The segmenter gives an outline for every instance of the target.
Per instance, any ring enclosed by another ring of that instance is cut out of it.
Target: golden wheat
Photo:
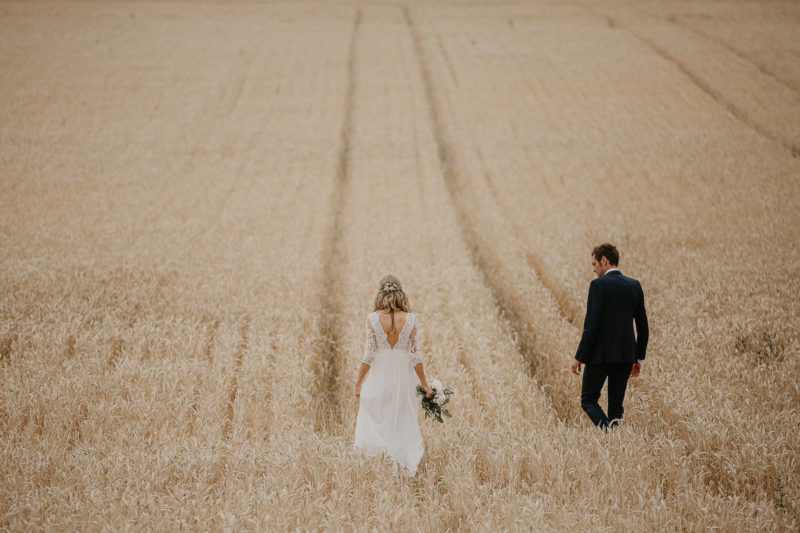
[[[0,306],[0,518],[4,529],[389,530],[793,530],[800,526],[800,353],[800,216],[800,82],[797,3],[642,2],[600,5],[582,2],[317,3],[84,2],[0,4],[1,89],[0,193],[3,246]],[[389,461],[365,457],[351,447],[357,403],[351,391],[375,284],[388,271],[401,277],[419,319],[426,372],[456,389],[452,418],[443,425],[422,422],[426,451],[416,478],[397,475]],[[628,388],[625,425],[612,435],[597,431],[578,407],[579,380],[567,368],[581,333],[592,246],[610,240],[622,251],[621,267],[644,285],[652,333],[643,375]]]

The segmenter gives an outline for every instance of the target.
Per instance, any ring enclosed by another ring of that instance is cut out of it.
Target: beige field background
[[[10,530],[273,530],[798,530],[800,522],[800,3],[788,1],[577,1],[352,2],[0,2],[0,528]],[[416,478],[397,475],[387,461],[364,457],[351,448],[357,404],[351,390],[363,347],[363,327],[378,280],[387,271],[400,276],[419,317],[426,372],[456,389],[452,421],[421,424],[427,450]],[[650,347],[642,375],[629,386],[624,427],[609,436],[594,429],[579,407],[579,380],[567,370],[581,333],[592,247],[605,240],[618,244],[623,272],[642,280],[651,324]]]

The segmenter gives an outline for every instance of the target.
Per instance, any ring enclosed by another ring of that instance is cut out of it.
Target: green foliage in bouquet
[[[426,392],[420,384],[416,386],[417,395],[421,397],[421,405],[425,414],[425,418],[432,417],[438,422],[443,423],[443,416],[453,418],[448,409],[445,408],[454,392],[452,389],[442,387],[441,383],[436,380],[431,380],[431,387],[434,393],[430,398],[426,397]]]

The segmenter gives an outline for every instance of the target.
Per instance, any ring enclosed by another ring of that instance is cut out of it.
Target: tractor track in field
[[[629,33],[660,56],[674,65],[700,89],[726,110],[733,116],[757,133],[769,140],[777,143],[781,145],[789,151],[793,157],[800,158],[800,148],[766,130],[753,121],[742,111],[738,107],[726,100],[722,94],[695,74],[685,64],[658,45],[645,37],[632,30],[626,29]]]
[[[67,434],[67,450],[71,451],[77,447],[84,438],[83,423],[88,420],[89,416],[88,408],[86,403],[82,401],[80,408],[74,418],[70,426],[70,430]],[[40,423],[37,427],[41,428],[44,423]]]
[[[238,384],[245,353],[249,350],[249,342],[250,318],[245,315],[240,322],[240,341],[237,346],[232,358],[233,362],[233,368],[231,374],[231,381],[228,390],[228,396],[223,416],[222,431],[222,437],[225,441],[229,440],[233,430],[234,412],[234,408],[239,388]]]
[[[560,316],[576,327],[581,327],[579,315],[579,311],[572,305],[566,292],[546,269],[541,260],[536,254],[526,251],[525,258],[528,265],[534,272],[536,277],[552,297],[556,304]],[[489,189],[494,203],[503,213],[507,213],[501,199],[496,179],[490,171],[480,148],[476,145],[475,150],[481,169],[482,175]],[[524,234],[519,225],[513,218],[506,216],[505,217],[520,242],[525,242],[523,236]]]
[[[342,213],[350,179],[351,144],[353,135],[353,118],[355,105],[356,47],[363,12],[359,9],[354,13],[347,63],[347,86],[345,96],[345,107],[332,201],[333,210],[332,221],[325,242],[322,271],[323,279],[319,290],[322,309],[311,367],[314,378],[312,395],[315,403],[312,407],[315,431],[326,432],[343,423],[340,398],[340,383],[342,359],[341,348],[342,337],[340,320],[341,304],[336,291],[330,288],[340,286],[342,267],[347,258],[343,248]]]
[[[203,322],[206,327],[206,333],[201,356],[205,363],[206,371],[210,369],[213,362],[213,351],[220,322],[218,318],[212,318],[208,315],[203,317]],[[196,429],[201,391],[202,373],[198,372],[192,392],[192,400],[187,413],[188,423],[187,431],[190,436],[194,436]]]
[[[680,21],[679,16],[671,15],[662,19],[678,27],[692,32],[699,36],[724,48],[741,59],[755,66],[761,73],[777,82],[795,93],[800,93],[800,89],[782,78],[770,69],[748,55],[735,48],[720,38]]]
[[[765,129],[750,118],[747,114],[734,104],[726,99],[724,95],[713,87],[694,72],[686,64],[650,39],[629,27],[623,26],[617,23],[610,16],[597,12],[585,5],[580,7],[593,16],[607,21],[611,29],[620,28],[643,44],[653,52],[674,66],[698,88],[740,122],[761,136],[784,147],[795,158],[800,158],[800,147],[789,141]],[[722,46],[738,56],[740,55],[723,44]],[[672,24],[681,28],[686,27],[668,20]],[[754,64],[750,58],[743,58],[750,62]]]
[[[529,374],[538,381],[560,419],[574,419],[578,411],[571,407],[576,401],[569,392],[558,384],[548,382],[542,366],[549,366],[550,371],[558,372],[550,358],[541,352],[536,339],[536,334],[525,314],[525,306],[515,296],[508,283],[501,277],[502,263],[491,251],[491,247],[486,245],[478,234],[465,203],[451,143],[446,137],[438,105],[432,78],[418,31],[408,7],[404,5],[403,12],[412,39],[429,109],[439,162],[445,185],[455,209],[458,222],[472,262],[492,296],[496,307],[512,332],[517,350],[527,366]]]

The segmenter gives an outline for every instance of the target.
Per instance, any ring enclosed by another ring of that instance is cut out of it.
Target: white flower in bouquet
[[[432,398],[433,402],[440,406],[444,404],[447,399],[443,391],[443,387],[440,381],[436,379],[432,379],[429,384],[434,393]]]
[[[449,388],[444,387],[440,381],[436,379],[431,379],[428,383],[433,392],[432,398],[428,398],[425,391],[420,384],[417,387],[417,393],[421,398],[421,404],[426,418],[430,416],[439,422],[443,422],[443,416],[448,417],[452,416],[444,406],[449,402],[450,398],[453,394],[453,390]]]

